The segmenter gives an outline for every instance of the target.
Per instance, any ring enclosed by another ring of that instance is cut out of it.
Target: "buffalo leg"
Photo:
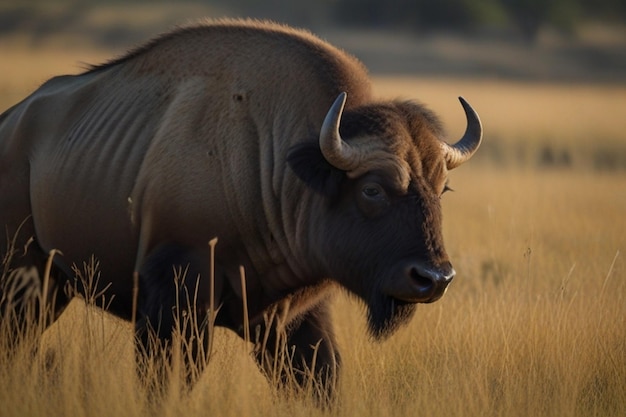
[[[264,331],[269,332],[269,337],[263,337],[264,343],[257,343],[256,358],[269,380],[277,385],[281,389],[285,389],[297,393],[308,392],[312,393],[315,401],[322,406],[327,406],[334,400],[340,361],[340,356],[335,347],[335,339],[333,334],[327,302],[322,302],[299,318],[293,323],[289,323],[282,329],[276,329],[281,325],[274,325]]]
[[[16,239],[2,247],[2,269],[0,269],[0,335],[6,338],[2,346],[10,352],[16,350],[27,335],[37,335],[53,323],[66,307],[70,299],[62,287],[67,278],[63,272],[52,263],[50,271],[46,272],[46,264],[50,255],[45,254],[35,242],[19,247]]]
[[[207,361],[210,330],[205,300],[208,293],[199,277],[205,277],[208,272],[204,265],[209,265],[201,253],[175,245],[162,245],[147,258],[139,274],[139,289],[137,309],[137,320],[135,324],[136,336],[136,349],[140,376],[144,381],[155,380],[147,375],[146,360],[150,358],[156,366],[156,383],[163,388],[166,382],[166,368],[168,362],[173,363],[172,350],[172,343],[180,341],[180,347],[185,385],[190,387],[200,375]]]

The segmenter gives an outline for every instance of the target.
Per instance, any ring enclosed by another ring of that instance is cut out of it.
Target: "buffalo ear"
[[[287,162],[296,175],[308,186],[315,191],[329,198],[334,198],[339,193],[340,185],[345,176],[344,172],[332,166],[324,157],[317,143],[305,143],[294,146],[290,149],[287,156]]]

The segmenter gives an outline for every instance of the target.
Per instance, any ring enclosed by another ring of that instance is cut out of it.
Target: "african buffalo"
[[[10,259],[5,278],[36,265],[41,277],[48,254],[57,249],[50,280],[34,280],[30,291],[21,291],[11,303],[6,302],[7,284],[1,291],[3,314],[45,289],[44,297],[35,298],[54,305],[48,321],[56,319],[70,299],[62,289],[74,280],[72,265],[97,257],[101,274],[97,289],[108,297],[110,312],[127,320],[135,319],[138,352],[150,351],[149,328],[164,342],[170,339],[180,308],[191,308],[205,330],[209,308],[215,306],[215,324],[243,334],[269,334],[255,356],[274,381],[273,353],[286,345],[293,354],[292,371],[309,371],[330,396],[340,362],[329,314],[328,295],[337,284],[359,297],[366,305],[371,336],[383,339],[411,317],[417,304],[439,300],[455,274],[442,243],[440,198],[446,190],[447,172],[469,159],[481,143],[482,129],[478,114],[461,98],[468,125],[464,136],[453,145],[446,144],[441,124],[432,112],[412,101],[376,101],[371,95],[367,71],[357,59],[304,31],[266,22],[225,20],[178,28],[114,60],[76,75],[55,77],[0,116],[0,222],[7,238],[0,239],[0,255]],[[193,355],[206,346],[207,337],[189,337]],[[244,268],[249,322],[245,321],[240,266]],[[174,277],[175,267],[184,267],[191,286]],[[213,268],[208,242],[218,236]]]

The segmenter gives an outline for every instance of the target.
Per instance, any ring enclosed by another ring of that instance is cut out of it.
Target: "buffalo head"
[[[383,338],[411,317],[417,303],[431,303],[441,298],[455,274],[443,245],[440,197],[447,189],[447,172],[468,160],[481,144],[482,128],[478,115],[464,99],[460,98],[467,120],[467,128],[463,137],[452,146],[444,142],[441,125],[432,112],[413,102],[390,102],[360,106],[344,110],[347,95],[342,92],[330,108],[323,123],[318,141],[297,146],[290,151],[288,161],[295,174],[317,193],[307,210],[307,251],[320,269],[320,273],[332,278],[365,301],[368,308],[369,327],[373,336]]]

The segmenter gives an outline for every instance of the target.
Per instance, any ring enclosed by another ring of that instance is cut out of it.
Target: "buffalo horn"
[[[465,112],[467,120],[467,126],[464,135],[458,142],[453,145],[441,142],[448,170],[454,169],[469,159],[479,147],[482,139],[482,125],[479,117],[477,113],[463,97],[458,97]]]
[[[325,118],[320,132],[319,143],[321,151],[325,159],[332,165],[340,170],[349,171],[355,169],[359,163],[359,156],[358,152],[342,139],[339,132],[339,128],[342,114],[347,96],[346,92],[342,92],[336,99],[330,108]]]

